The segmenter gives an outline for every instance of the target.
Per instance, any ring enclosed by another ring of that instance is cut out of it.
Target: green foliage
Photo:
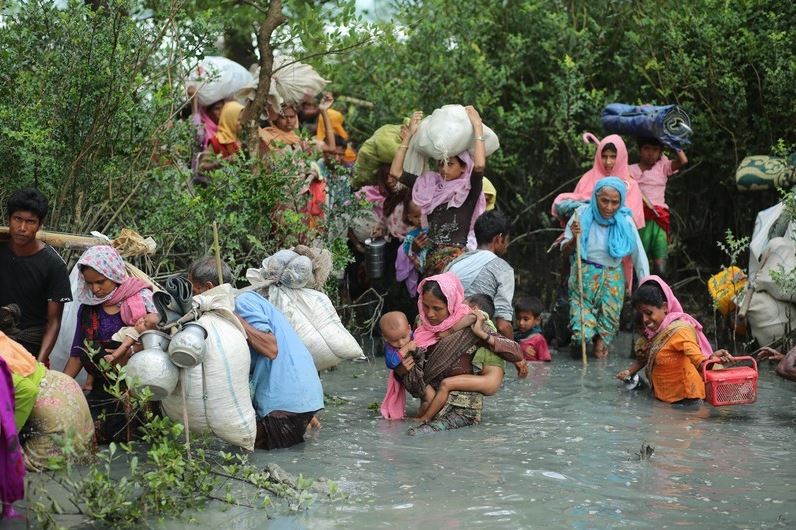
[[[611,102],[679,104],[689,112],[695,133],[689,153],[690,171],[669,181],[668,202],[673,210],[674,230],[682,243],[671,256],[671,267],[688,270],[690,262],[717,267],[722,257],[703,241],[720,239],[728,227],[736,233],[750,233],[755,212],[775,201],[771,194],[739,194],[732,179],[739,160],[746,155],[768,153],[779,137],[789,146],[796,140],[792,124],[796,118],[796,25],[796,5],[771,0],[680,2],[618,2],[607,0],[571,3],[560,0],[510,0],[472,4],[448,0],[395,0],[395,25],[387,28],[385,38],[339,62],[327,62],[327,75],[335,81],[336,91],[373,102],[373,111],[357,110],[346,123],[363,141],[381,124],[396,123],[416,107],[428,112],[446,103],[474,104],[501,139],[501,149],[488,160],[487,174],[497,186],[499,207],[516,216],[515,235],[544,226],[552,195],[573,188],[572,180],[592,164],[593,146],[585,146],[579,137],[587,129],[601,135],[599,117],[603,106]],[[528,238],[519,243],[523,257],[542,255],[549,244],[549,234],[541,234],[546,239]],[[633,139],[627,138],[632,162],[635,157]]]
[[[727,229],[724,242],[720,241],[717,241],[717,245],[730,259],[730,266],[736,265],[739,255],[745,251],[749,247],[750,238],[745,236],[740,238],[736,238],[730,229]]]
[[[140,430],[140,441],[119,444],[113,443],[99,451],[94,462],[88,467],[72,466],[67,439],[62,441],[62,455],[52,458],[45,475],[49,482],[34,481],[28,494],[29,504],[37,523],[45,528],[59,528],[62,515],[81,515],[86,522],[100,523],[118,529],[148,527],[154,519],[179,519],[202,510],[210,500],[265,511],[273,505],[269,494],[285,499],[288,508],[292,511],[304,510],[318,498],[314,481],[301,476],[293,480],[261,470],[249,462],[248,455],[223,451],[208,437],[192,438],[190,450],[186,443],[184,426],[168,418],[153,415],[146,406],[152,394],[145,391],[131,394],[124,390],[125,373],[123,367],[117,371],[103,364],[111,382],[107,389],[114,398],[129,401],[131,412],[145,414],[145,420]],[[329,482],[323,491],[324,499],[339,500],[345,498],[335,483]],[[64,494],[70,507],[69,513],[62,507]],[[54,492],[53,484],[59,485],[62,491]],[[232,483],[241,486],[233,489]]]

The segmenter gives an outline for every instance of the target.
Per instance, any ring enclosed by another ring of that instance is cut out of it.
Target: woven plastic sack
[[[404,164],[404,170],[415,175],[421,175],[426,168],[426,159],[441,160],[452,157],[466,150],[472,152],[475,140],[472,125],[463,106],[459,105],[444,105],[422,120],[417,131],[411,140]],[[488,127],[484,124],[483,129],[486,156],[490,156],[500,147],[497,135]]]
[[[357,358],[363,355],[362,347],[343,325],[333,305],[327,295],[322,292],[308,288],[292,289],[273,285],[268,291],[268,300],[284,314],[312,355],[317,371],[324,370],[335,366],[344,360]]]
[[[796,305],[777,300],[764,291],[757,291],[753,293],[746,289],[736,300],[739,305],[743,305],[745,296],[752,296],[745,315],[750,325],[754,337],[761,346],[770,345],[786,336],[786,331],[796,326]]]
[[[186,88],[193,87],[197,89],[196,97],[200,105],[208,106],[218,101],[234,97],[238,91],[252,84],[252,75],[241,65],[224,57],[212,56],[206,56],[191,73],[186,82]]]
[[[782,237],[775,237],[770,239],[762,257],[760,269],[754,280],[755,290],[764,291],[779,301],[788,302],[796,302],[796,294],[787,292],[772,278],[772,272],[779,271],[785,274],[796,269],[796,242],[788,238]]]
[[[249,390],[250,351],[244,334],[234,315],[234,299],[231,286],[224,284],[193,298],[200,310],[213,309],[204,312],[198,321],[207,331],[207,354],[202,364],[188,369],[181,369],[180,381],[174,392],[161,401],[164,412],[171,418],[183,422],[183,403],[181,393],[181,385],[185,386],[185,406],[188,418],[188,428],[193,432],[208,432],[229,443],[253,451],[256,434],[256,418]]]

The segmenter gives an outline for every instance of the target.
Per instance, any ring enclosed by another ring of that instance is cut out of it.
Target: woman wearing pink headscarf
[[[476,244],[473,228],[476,220],[486,209],[486,202],[483,192],[483,180],[486,158],[483,133],[483,125],[479,114],[471,105],[465,108],[473,128],[474,140],[473,156],[467,150],[449,159],[438,161],[437,171],[428,171],[415,179],[412,190],[412,200],[421,210],[423,227],[429,229],[428,234],[416,238],[413,243],[416,250],[428,247],[429,251],[425,264],[425,272],[429,275],[441,273],[449,263],[468,248],[475,249]],[[390,177],[410,182],[414,176],[403,173],[402,168],[409,142],[419,126],[419,114],[415,113],[408,129],[402,132],[402,141],[391,166]]]
[[[484,327],[484,317],[474,317],[470,306],[465,303],[464,290],[458,277],[452,273],[445,273],[424,279],[418,287],[420,324],[414,333],[413,343],[417,348],[418,365],[414,363],[414,359],[402,361],[402,369],[406,372],[403,380],[409,388],[423,389],[425,393],[420,413],[420,420],[427,422],[440,411],[448,399],[448,392],[456,390],[491,395],[498,387],[485,375],[473,376],[472,355],[478,347],[485,346],[503,359],[517,364],[518,372],[524,377],[527,372],[518,344],[498,334],[495,330]],[[497,368],[500,381],[503,376],[503,368]]]
[[[595,185],[600,179],[610,176],[616,176],[623,180],[627,186],[626,201],[626,206],[631,210],[633,219],[637,229],[644,227],[643,197],[637,183],[631,176],[629,169],[627,149],[623,140],[619,135],[610,135],[600,140],[591,133],[585,133],[582,138],[586,144],[591,142],[599,144],[595,153],[593,167],[580,178],[573,192],[560,194],[555,198],[550,213],[564,224],[577,207],[581,204],[590,200]]]
[[[698,321],[685,312],[669,286],[658,276],[652,275],[644,278],[632,298],[633,307],[641,316],[644,336],[636,346],[636,359],[631,367],[617,374],[617,378],[625,380],[643,368],[656,398],[664,402],[689,404],[705,398],[705,387],[699,370],[706,360],[713,358],[729,362],[733,358],[724,350],[714,352]]]
[[[152,285],[145,281],[128,275],[123,259],[114,248],[106,245],[99,245],[87,249],[77,262],[79,272],[76,298],[81,303],[77,317],[77,326],[68,363],[63,371],[74,378],[83,367],[95,381],[87,396],[92,414],[96,420],[104,411],[108,416],[102,433],[98,432],[98,437],[101,441],[122,440],[128,423],[127,419],[112,396],[106,392],[105,387],[109,382],[99,364],[100,359],[118,348],[121,344],[112,337],[123,327],[133,326],[148,315],[157,315],[157,310],[153,301]]]

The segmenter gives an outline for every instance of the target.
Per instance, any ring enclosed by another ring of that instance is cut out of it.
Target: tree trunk
[[[271,37],[276,28],[287,20],[282,11],[282,0],[271,0],[266,11],[266,16],[257,33],[258,48],[260,55],[259,65],[260,69],[258,84],[254,100],[245,108],[241,120],[244,128],[248,133],[247,147],[250,155],[254,157],[258,156],[259,146],[259,137],[258,133],[259,123],[259,118],[266,108],[270,85],[273,65],[273,49],[271,45]]]

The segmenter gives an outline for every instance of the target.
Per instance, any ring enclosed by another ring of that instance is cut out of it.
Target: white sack
[[[238,91],[252,84],[252,75],[241,65],[224,57],[212,56],[206,56],[190,74],[186,82],[186,88],[193,87],[197,89],[196,97],[200,105],[208,106],[218,101],[234,97]]]
[[[175,421],[183,422],[181,384],[186,388],[186,407],[190,432],[210,432],[225,442],[253,451],[256,434],[256,417],[249,389],[250,352],[243,329],[234,316],[234,299],[232,286],[225,284],[194,297],[194,305],[205,311],[198,321],[207,331],[207,354],[203,363],[190,369],[181,369],[180,382],[173,393],[161,401],[164,412]]]

